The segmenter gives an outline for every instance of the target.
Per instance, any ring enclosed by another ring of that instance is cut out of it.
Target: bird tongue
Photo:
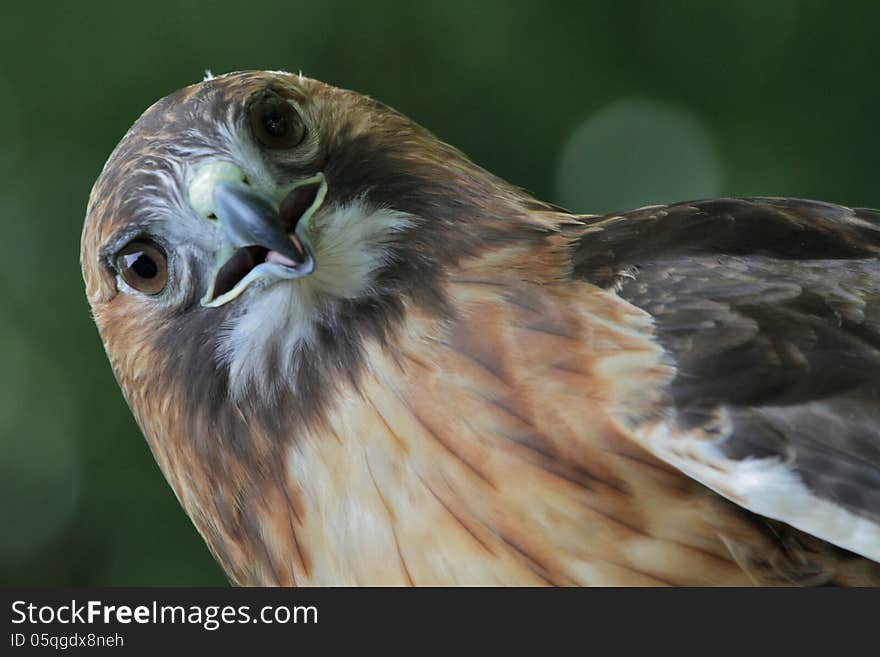
[[[257,245],[238,248],[217,273],[212,296],[210,301],[230,291],[253,269],[264,262],[273,263],[294,269],[302,265],[279,252]],[[296,251],[304,255],[306,253],[301,241],[295,234],[291,233],[288,237]]]
[[[295,261],[289,257],[279,252],[270,249],[265,256],[265,261],[268,262],[282,265],[287,267],[296,268],[301,264]],[[306,253],[305,249],[298,236],[294,233],[290,233],[288,236],[293,247],[299,255],[301,259],[305,259]]]
[[[295,268],[297,267],[297,263],[280,253],[275,251],[268,251],[265,257],[266,262],[274,263],[289,267]]]

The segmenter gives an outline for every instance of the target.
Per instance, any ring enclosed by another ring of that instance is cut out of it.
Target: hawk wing
[[[677,372],[667,391],[668,406],[662,415],[631,428],[634,438],[658,457],[750,511],[777,520],[878,562],[880,557],[880,212],[791,199],[748,198],[705,201],[644,208],[623,215],[585,218],[586,233],[575,242],[574,275],[609,289],[654,317],[655,335]]]

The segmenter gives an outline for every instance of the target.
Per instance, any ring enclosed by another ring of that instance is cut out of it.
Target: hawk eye
[[[305,134],[305,127],[301,118],[294,107],[285,99],[271,92],[256,99],[250,108],[249,113],[250,126],[254,137],[267,148],[276,149],[293,148],[302,142]]]
[[[167,259],[163,250],[156,244],[146,241],[133,241],[123,248],[117,255],[115,261],[117,271],[129,286],[147,295],[156,295],[164,289],[167,281]]]

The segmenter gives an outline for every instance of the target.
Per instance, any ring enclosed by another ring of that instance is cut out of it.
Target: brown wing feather
[[[805,485],[811,495],[880,525],[880,230],[880,213],[806,201],[758,198],[717,200],[644,209],[625,215],[588,220],[588,232],[578,241],[574,257],[576,275],[616,289],[620,296],[653,315],[658,341],[666,348],[677,373],[668,390],[675,413],[673,425],[683,432],[703,428],[719,442],[719,456],[739,464],[751,459],[777,458]],[[830,527],[822,537],[852,548]],[[796,509],[780,519],[795,522]]]

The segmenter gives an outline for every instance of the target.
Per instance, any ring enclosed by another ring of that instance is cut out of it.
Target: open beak
[[[308,220],[321,205],[326,194],[327,186],[323,175],[319,174],[297,184],[280,203],[253,189],[243,182],[226,180],[217,182],[213,189],[214,214],[223,227],[226,239],[218,255],[209,286],[201,302],[205,307],[218,307],[236,298],[253,282],[260,279],[285,280],[300,278],[313,273],[315,263],[307,235]]]

